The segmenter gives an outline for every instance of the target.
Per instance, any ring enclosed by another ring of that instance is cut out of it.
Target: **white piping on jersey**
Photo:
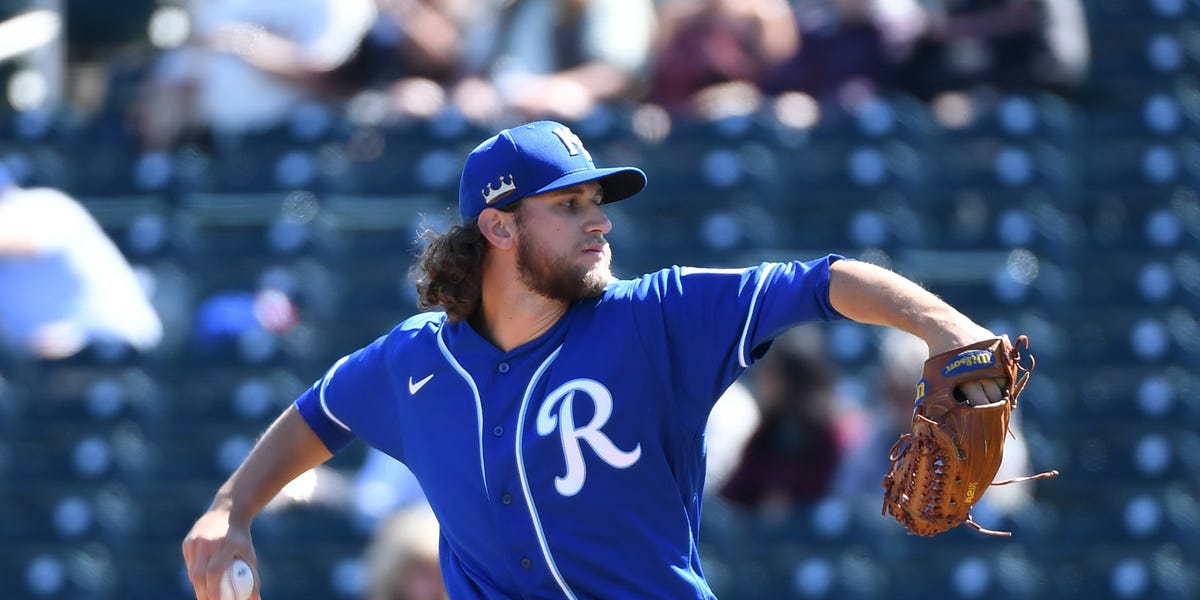
[[[770,274],[779,263],[771,263],[762,272],[753,294],[741,337],[739,341],[738,350],[739,363],[741,367],[746,368],[750,367],[746,354],[746,345],[748,341],[749,330],[760,294]]]
[[[344,356],[332,365],[323,378],[319,390],[319,404],[326,416],[337,425],[348,432],[351,430],[346,425],[331,412],[327,404],[325,396],[325,391],[334,373],[342,364],[348,360],[349,356]]]
[[[476,406],[481,476],[486,496],[490,498],[490,494],[488,490],[487,479],[484,457],[483,416],[481,397],[476,384],[470,375],[458,362],[449,351],[444,341],[443,336],[444,327],[440,327],[437,336],[437,343],[442,354],[459,375],[466,381],[472,392]]]
[[[576,600],[576,596],[564,580],[559,571],[548,546],[531,492],[524,464],[522,448],[523,428],[525,420],[526,411],[535,386],[551,363],[555,360],[562,348],[560,344],[538,368],[529,383],[521,403],[517,422],[516,441],[516,454],[518,470],[522,488],[543,555],[552,574],[567,599]]]

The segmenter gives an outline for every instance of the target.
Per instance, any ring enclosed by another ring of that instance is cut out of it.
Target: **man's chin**
[[[595,288],[598,294],[606,287],[616,279],[612,272],[609,264],[606,261],[604,264],[598,265],[586,273],[584,281],[587,288]]]
[[[585,268],[577,265],[572,269],[565,270],[554,276],[548,274],[541,276],[536,272],[522,266],[521,271],[522,280],[534,290],[544,297],[567,302],[598,297],[603,294],[604,290],[615,278],[611,270],[610,261],[606,259]]]

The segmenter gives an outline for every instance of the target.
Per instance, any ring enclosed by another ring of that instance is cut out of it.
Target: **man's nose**
[[[612,227],[612,223],[601,205],[593,205],[587,216],[587,231],[599,233],[603,235],[611,231]]]

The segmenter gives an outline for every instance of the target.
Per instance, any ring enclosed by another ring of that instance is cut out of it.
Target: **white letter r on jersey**
[[[566,474],[555,479],[555,488],[562,496],[573,496],[581,490],[586,478],[586,468],[579,441],[584,440],[600,458],[613,467],[623,469],[632,465],[639,460],[641,452],[640,443],[628,452],[620,450],[601,430],[611,416],[613,405],[611,393],[601,384],[593,380],[578,379],[567,382],[549,394],[543,402],[537,416],[537,432],[544,437],[559,428],[567,470]],[[576,428],[573,413],[573,401],[578,391],[591,398],[595,409],[591,420],[581,428]],[[553,414],[561,399],[561,406],[557,415]]]

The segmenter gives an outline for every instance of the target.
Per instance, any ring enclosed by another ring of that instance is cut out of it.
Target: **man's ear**
[[[509,249],[513,247],[515,230],[514,214],[487,207],[480,215],[477,222],[481,232],[492,245],[500,249]]]

